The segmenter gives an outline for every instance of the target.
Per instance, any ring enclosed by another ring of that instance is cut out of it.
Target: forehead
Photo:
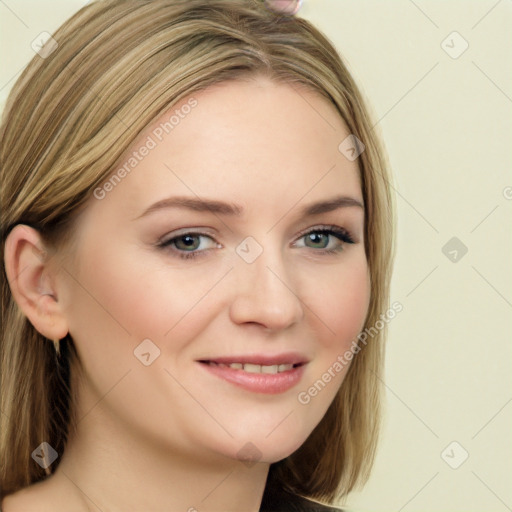
[[[357,161],[350,161],[338,150],[339,145],[350,133],[334,106],[319,94],[295,85],[273,82],[265,78],[255,78],[221,83],[187,97],[174,106],[148,126],[122,157],[116,168],[136,158],[136,165],[123,180],[122,186],[111,192],[112,207],[118,199],[123,201],[124,209],[137,210],[168,195],[208,196],[226,200],[234,200],[250,207],[275,209],[281,204],[291,205],[307,194],[310,201],[341,193],[354,196],[362,201]],[[140,156],[145,145],[148,149]]]

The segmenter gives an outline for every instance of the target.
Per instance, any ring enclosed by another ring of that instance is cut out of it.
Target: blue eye
[[[169,239],[160,243],[158,247],[165,248],[170,247],[178,256],[184,259],[192,258],[205,251],[210,248],[218,247],[218,245],[209,235],[198,233],[185,233]],[[208,245],[208,240],[210,243],[210,247],[204,247]]]
[[[345,243],[350,244],[356,243],[345,229],[332,226],[326,226],[324,227],[313,229],[302,235],[301,239],[305,240],[303,246],[313,249],[317,249],[326,253],[333,253],[341,251]]]
[[[200,236],[193,235],[187,234],[189,235],[184,235],[175,239],[174,239],[173,243],[176,248],[187,251],[191,250],[195,250],[199,248],[200,244]]]
[[[341,252],[345,244],[353,244],[355,243],[348,231],[343,228],[335,226],[321,226],[309,230],[301,235],[297,241],[303,241],[302,245],[295,242],[294,246],[297,247],[312,249],[321,254],[329,254]],[[205,255],[210,249],[222,247],[211,236],[204,233],[190,232],[186,232],[163,241],[157,244],[159,248],[170,250],[172,255],[184,259],[189,259],[199,257]]]

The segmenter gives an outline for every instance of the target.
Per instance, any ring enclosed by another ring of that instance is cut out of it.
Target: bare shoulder
[[[47,500],[48,496],[46,487],[43,487],[41,483],[37,483],[29,486],[5,497],[1,504],[0,512],[49,512],[49,505]]]
[[[7,496],[3,500],[0,505],[0,512],[59,512],[67,509],[69,512],[69,502],[67,508],[63,503],[55,484],[49,479],[44,481],[33,484]]]

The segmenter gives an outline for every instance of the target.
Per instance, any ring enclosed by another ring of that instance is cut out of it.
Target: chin
[[[289,456],[302,446],[309,436],[310,432],[298,431],[294,429],[286,428],[282,428],[279,433],[279,427],[271,433],[262,429],[247,429],[245,436],[238,436],[231,443],[229,456],[236,459],[248,462],[258,462],[275,463]]]

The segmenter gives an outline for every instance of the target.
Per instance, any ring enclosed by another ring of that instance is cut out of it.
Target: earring
[[[57,356],[60,356],[60,341],[59,339],[55,339],[53,340],[52,340],[54,345]]]

